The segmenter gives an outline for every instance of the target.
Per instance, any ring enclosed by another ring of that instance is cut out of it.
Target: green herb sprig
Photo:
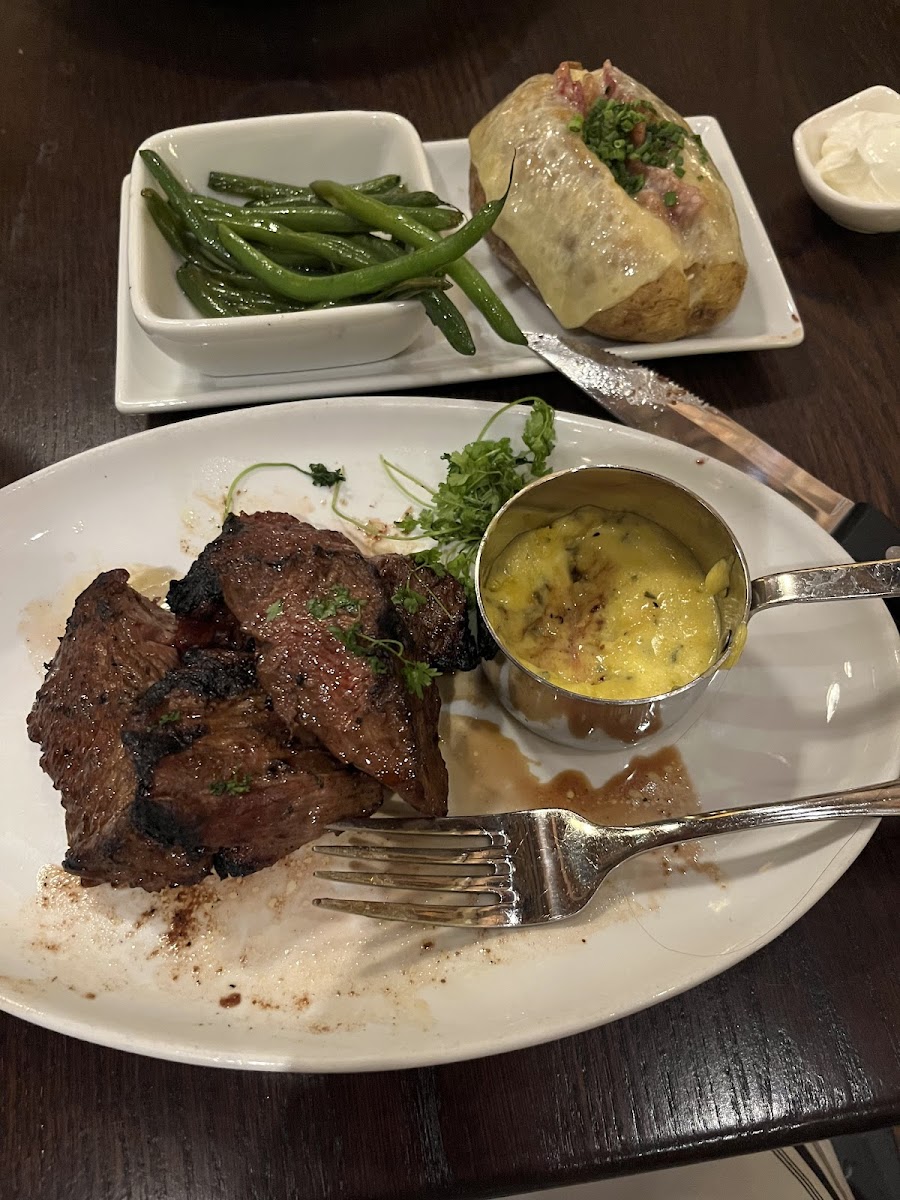
[[[257,462],[245,468],[235,476],[227,492],[224,507],[224,517],[228,517],[232,512],[235,498],[240,485],[247,476],[261,469],[280,468],[291,469],[309,478],[316,487],[332,487],[346,480],[343,468],[331,469],[320,463],[310,463],[307,469],[290,462]]]
[[[390,598],[395,607],[401,608],[410,615],[415,615],[427,602],[426,596],[407,585],[396,589]]]
[[[408,690],[421,699],[424,690],[440,673],[424,662],[407,658],[404,646],[399,640],[373,637],[363,632],[359,620],[346,627],[330,624],[327,631],[353,654],[367,660],[374,673],[383,674],[388,670],[383,655],[391,654],[399,662],[401,675]],[[311,598],[307,603],[307,609],[316,620],[332,619],[342,612],[359,614],[367,602],[363,599],[352,596],[345,585],[335,585],[324,596]],[[406,587],[401,590],[425,604],[426,598]]]
[[[307,610],[316,619],[320,620],[334,617],[340,612],[348,612],[352,614],[358,614],[366,601],[352,596],[345,585],[335,585],[325,595],[311,598],[307,603]]]
[[[547,473],[549,457],[555,445],[554,410],[542,399],[535,396],[522,433],[522,441],[527,452],[517,451],[509,437],[491,439],[486,436],[492,425],[508,410],[525,401],[516,401],[497,410],[486,423],[476,438],[458,451],[444,454],[442,458],[447,464],[446,478],[433,490],[396,464],[385,462],[389,475],[396,482],[398,477],[412,483],[425,493],[428,501],[416,512],[410,512],[394,524],[406,536],[432,538],[435,543],[433,549],[415,555],[417,565],[442,568],[464,585],[471,598],[473,592],[472,567],[480,540],[495,513],[528,482]]]
[[[421,700],[425,689],[441,673],[425,662],[406,658],[404,645],[395,639],[374,638],[362,631],[359,621],[346,628],[332,625],[327,630],[354,655],[367,660],[372,670],[377,674],[384,674],[388,668],[383,656],[386,652],[397,659],[406,689]]]

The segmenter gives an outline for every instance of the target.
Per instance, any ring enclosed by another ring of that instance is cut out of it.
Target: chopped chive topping
[[[673,191],[669,191],[664,194],[663,199],[665,205],[670,208],[676,206],[678,202],[678,195]]]
[[[159,718],[158,725],[162,727],[170,724],[179,722],[181,719],[181,712],[177,710],[173,710],[164,714]]]
[[[653,106],[645,101],[632,102],[600,98],[582,121],[580,129],[584,142],[608,167],[617,183],[631,196],[637,196],[645,182],[642,166],[673,169],[676,175],[683,175],[683,148],[688,132],[678,124],[660,117]]]
[[[265,618],[267,622],[273,621],[282,616],[284,611],[284,607],[283,600],[279,599],[267,607]]]

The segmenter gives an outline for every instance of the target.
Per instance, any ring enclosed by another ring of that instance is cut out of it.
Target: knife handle
[[[890,557],[900,557],[900,528],[876,509],[865,503],[858,503],[833,532],[833,536],[856,561],[863,562]],[[896,624],[900,627],[900,601],[889,599],[886,603]]]

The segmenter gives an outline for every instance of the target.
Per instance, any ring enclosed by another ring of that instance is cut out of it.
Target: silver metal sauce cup
[[[498,647],[496,656],[484,662],[484,669],[506,711],[530,730],[552,741],[575,747],[617,750],[678,725],[681,733],[699,713],[698,702],[711,685],[718,686],[741,650],[750,618],[764,609],[797,602],[900,596],[900,559],[846,564],[782,572],[751,580],[745,556],[731,529],[711,507],[683,486],[649,472],[614,466],[584,466],[546,476],[526,486],[499,510],[484,534],[475,563],[476,598],[485,626]],[[721,628],[717,657],[703,673],[682,686],[662,694],[634,700],[595,699],[555,685],[523,664],[501,641],[487,614],[482,593],[498,556],[518,536],[587,505],[642,515],[670,531],[691,551],[706,574],[723,559],[728,567],[728,585],[717,597]]]

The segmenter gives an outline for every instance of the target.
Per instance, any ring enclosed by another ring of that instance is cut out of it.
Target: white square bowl
[[[856,200],[837,191],[824,181],[816,169],[827,132],[841,118],[861,111],[900,113],[900,94],[885,85],[874,85],[812,115],[797,127],[793,135],[793,147],[795,159],[802,183],[813,201],[837,223],[853,231],[866,233],[893,232],[900,230],[900,204]]]
[[[414,341],[428,322],[422,306],[415,301],[382,302],[314,311],[227,318],[208,318],[198,315],[177,284],[174,272],[180,261],[156,229],[140,191],[155,184],[137,152],[131,170],[128,257],[131,304],[136,319],[153,342],[171,358],[209,376],[241,376],[338,367],[384,360],[401,352]],[[147,139],[139,149],[153,149],[193,190],[204,191],[210,169],[305,185],[320,177],[350,183],[385,174],[399,174],[411,190],[434,190],[422,142],[411,123],[397,114],[361,110],[270,116],[189,126],[158,133]]]

